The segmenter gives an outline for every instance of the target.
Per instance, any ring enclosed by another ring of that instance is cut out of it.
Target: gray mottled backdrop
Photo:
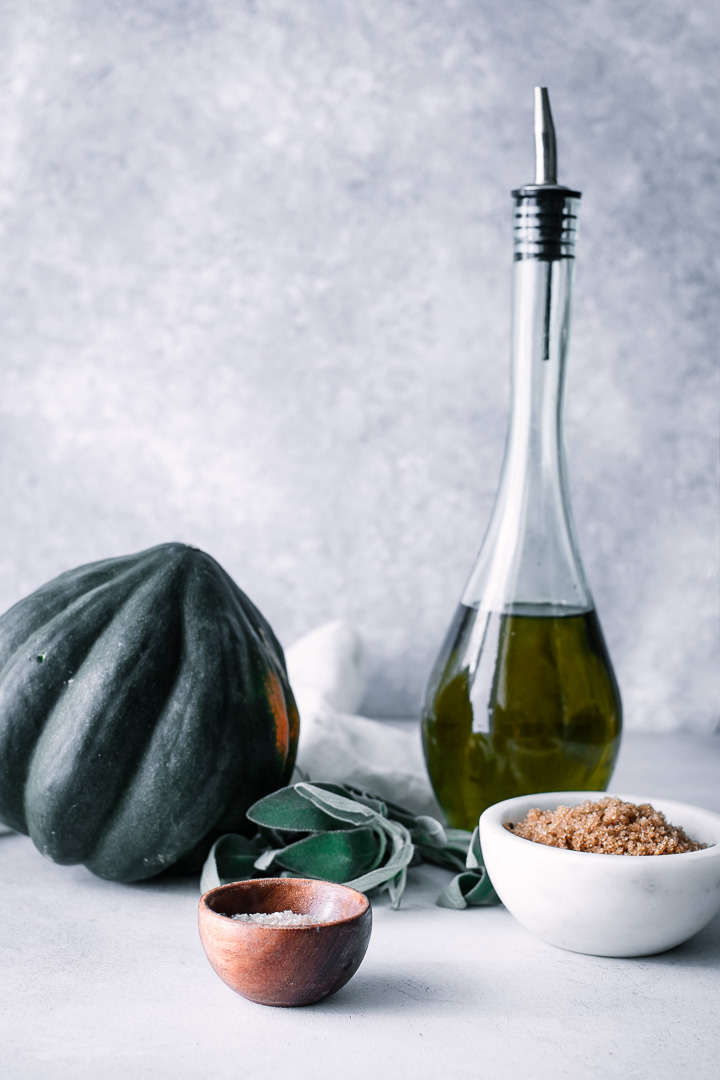
[[[568,442],[573,499],[583,554],[622,687],[629,726],[713,730],[718,704],[718,543],[717,226],[720,17],[714,2],[437,0],[5,0],[0,9],[0,335],[1,608],[72,565],[177,538],[212,552],[264,611],[286,644],[325,619],[344,615],[367,641],[371,682],[365,710],[378,716],[411,714],[482,537],[498,478],[507,415],[510,255],[509,188],[532,178],[532,86],[550,86],[560,144],[560,179],[584,190],[569,391]]]

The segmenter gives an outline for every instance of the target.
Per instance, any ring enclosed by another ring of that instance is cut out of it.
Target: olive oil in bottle
[[[471,829],[484,809],[498,800],[535,791],[605,789],[612,773],[620,737],[620,705],[617,687],[595,610],[569,612],[552,605],[520,605],[501,614],[460,605],[430,681],[427,705],[423,718],[426,760],[433,788],[452,826]]]
[[[603,790],[609,782],[619,747],[622,714],[620,696],[580,556],[569,502],[563,436],[564,388],[579,193],[557,184],[554,129],[546,89],[536,88],[537,181],[514,191],[514,254],[512,340],[512,406],[501,479],[486,536],[459,607],[428,681],[422,707],[423,744],[429,776],[437,797],[452,826],[473,829],[481,812],[492,803],[517,795],[556,790]]]

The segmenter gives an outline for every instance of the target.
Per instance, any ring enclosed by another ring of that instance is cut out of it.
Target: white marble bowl
[[[621,795],[623,801],[652,804],[671,824],[683,827],[691,839],[713,845],[700,851],[657,856],[610,855],[570,851],[522,839],[503,827],[505,822],[521,822],[532,807],[547,810],[603,799],[609,793],[580,791],[535,794],[506,800],[489,807],[480,817],[480,838],[485,866],[501,901],[521,924],[544,941],[571,951],[604,956],[625,957],[647,955],[667,950],[690,938],[707,924],[720,909],[720,815],[694,806],[645,796]]]

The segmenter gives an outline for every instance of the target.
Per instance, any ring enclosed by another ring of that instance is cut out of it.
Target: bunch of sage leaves
[[[337,783],[301,781],[273,793],[253,804],[245,816],[259,830],[252,839],[238,834],[224,834],[213,844],[201,874],[201,892],[222,884],[263,876],[319,878],[348,885],[361,891],[388,890],[392,907],[398,909],[406,884],[408,867],[428,861],[455,872],[455,876],[436,902],[451,909],[499,903],[483,865],[477,829],[473,832],[446,827],[431,816],[414,814],[389,800],[379,798],[366,790]]]

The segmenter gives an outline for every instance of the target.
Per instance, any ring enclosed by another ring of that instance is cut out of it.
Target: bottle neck
[[[557,199],[555,228],[551,232],[536,209],[529,226],[523,199],[516,196],[516,244],[513,277],[511,412],[501,479],[488,530],[462,602],[494,610],[535,611],[539,614],[577,613],[592,608],[592,600],[579,555],[568,495],[563,432],[566,358],[569,338],[574,257],[574,198]],[[561,227],[573,213],[570,228]]]
[[[523,260],[514,262],[511,355],[511,408],[503,480],[511,495],[526,486],[528,497],[538,496],[535,501],[539,510],[547,501],[542,496],[554,491],[558,482],[564,481],[564,406],[566,361],[570,325],[573,260],[554,261]]]

